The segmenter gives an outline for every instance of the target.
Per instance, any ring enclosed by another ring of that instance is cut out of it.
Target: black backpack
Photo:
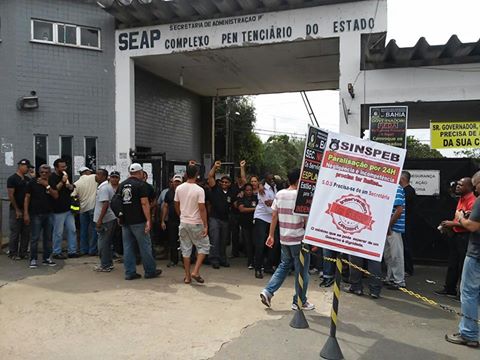
[[[119,218],[122,216],[123,216],[123,199],[120,193],[115,193],[112,198],[110,202],[110,207],[116,217]]]

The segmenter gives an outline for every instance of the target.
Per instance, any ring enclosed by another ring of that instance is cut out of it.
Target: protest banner
[[[431,143],[430,145],[432,149],[469,148],[480,148],[480,122],[476,121],[472,121],[470,122],[430,122],[430,139]]]
[[[308,131],[308,135],[306,140],[304,153],[295,206],[294,213],[298,215],[306,216],[310,213],[310,209],[314,194],[319,170],[328,135],[328,132],[309,124]]]
[[[316,190],[314,196],[306,229],[305,243],[377,261],[381,261],[390,218],[406,151],[402,149],[362,139],[347,135],[329,132],[328,138],[321,166],[319,170]]]
[[[402,148],[406,148],[406,132],[407,126],[408,106],[374,106],[370,108],[370,114],[369,118],[370,126],[370,140],[382,143],[388,145]]]

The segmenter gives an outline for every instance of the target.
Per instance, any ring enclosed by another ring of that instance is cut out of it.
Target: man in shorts
[[[196,165],[188,165],[186,173],[187,181],[176,188],[174,200],[175,204],[175,209],[180,218],[179,235],[180,244],[184,265],[185,273],[184,284],[190,284],[192,278],[199,283],[204,283],[204,279],[200,275],[200,268],[204,260],[209,253],[209,249],[210,245],[208,235],[208,230],[207,213],[205,203],[205,190],[196,184],[196,180],[198,173],[198,169]],[[196,247],[198,254],[194,269],[190,273],[190,259],[193,245]]]

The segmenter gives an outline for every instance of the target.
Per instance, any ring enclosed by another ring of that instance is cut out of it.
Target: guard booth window
[[[61,136],[60,139],[60,154],[61,158],[65,160],[67,164],[67,173],[71,182],[74,180],[72,176],[73,175],[73,137],[71,136]]]
[[[97,170],[97,138],[95,137],[86,137],[85,140],[85,166],[95,171]]]
[[[35,135],[34,138],[34,162],[36,170],[37,171],[42,164],[48,164],[47,159],[47,152],[48,154],[47,145],[47,135]]]

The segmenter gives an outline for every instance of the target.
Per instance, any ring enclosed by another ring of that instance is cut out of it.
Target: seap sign
[[[116,30],[117,50],[122,54],[126,53],[131,56],[166,54],[178,51],[188,51],[220,48],[232,46],[240,47],[258,44],[264,44],[340,36],[344,33],[382,31],[386,31],[386,16],[372,17],[378,6],[382,8],[379,13],[386,13],[386,3],[373,1],[367,1],[356,4],[326,5],[313,7],[260,14],[250,14],[226,18],[208,19],[183,23],[167,24],[132,29]]]

